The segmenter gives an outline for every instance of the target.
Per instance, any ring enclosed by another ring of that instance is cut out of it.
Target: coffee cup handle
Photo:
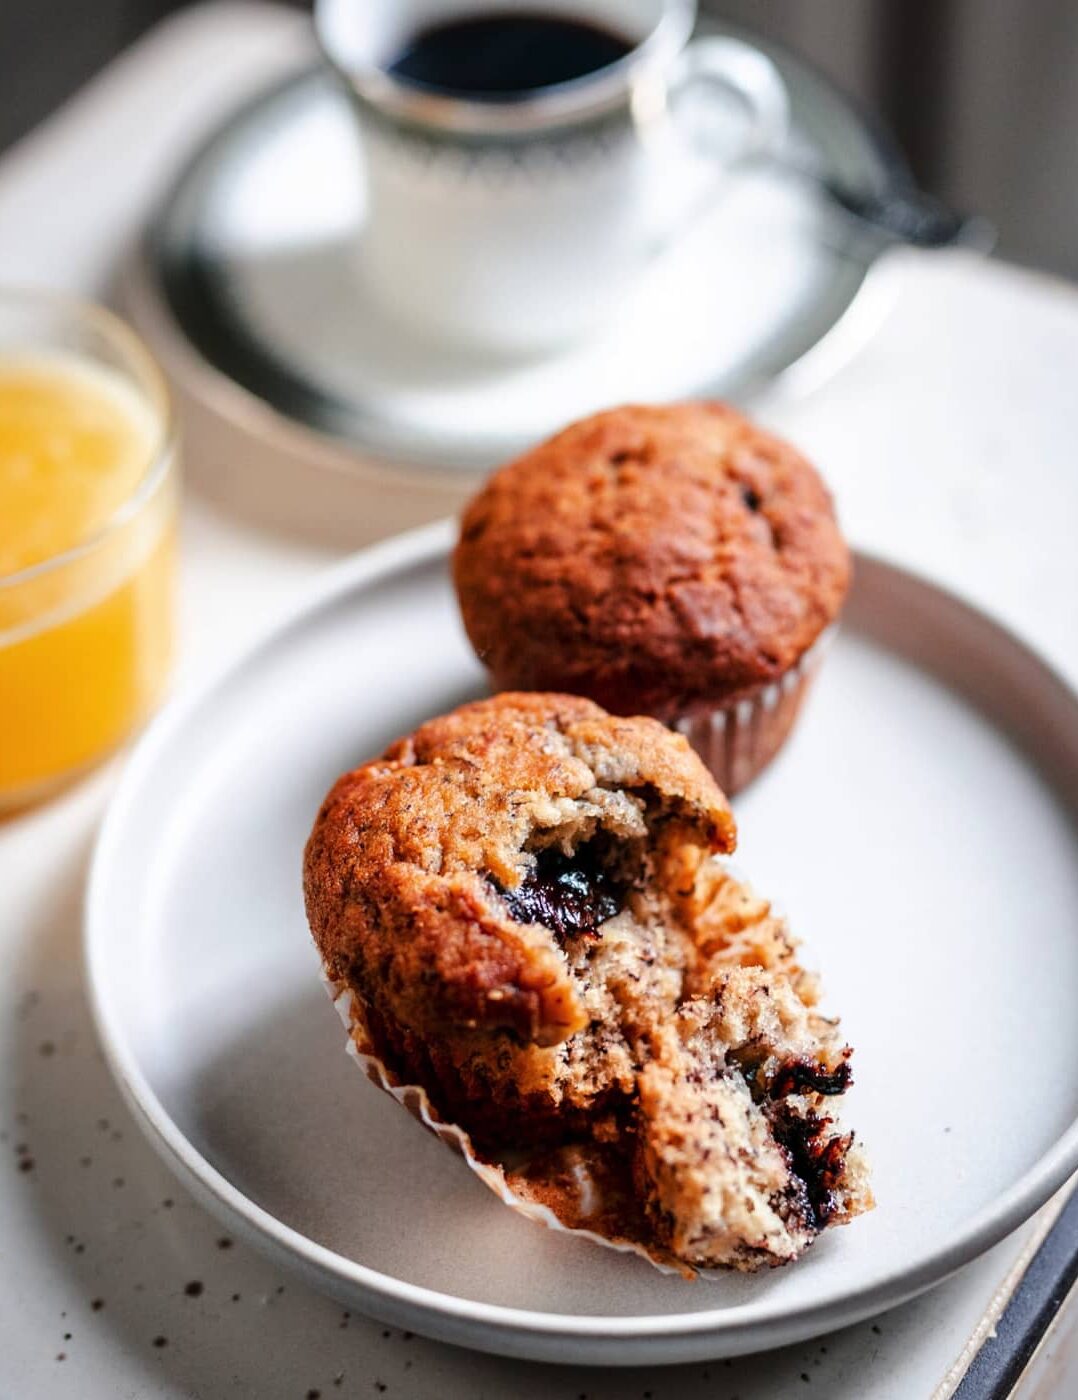
[[[748,119],[740,141],[734,149],[722,153],[717,171],[713,169],[679,210],[674,227],[668,227],[659,244],[664,246],[711,207],[722,185],[722,175],[734,167],[779,154],[785,146],[791,120],[787,88],[774,62],[752,45],[732,37],[716,36],[696,39],[684,51],[670,89],[675,105],[678,97],[696,86],[715,86],[732,95],[745,107]]]

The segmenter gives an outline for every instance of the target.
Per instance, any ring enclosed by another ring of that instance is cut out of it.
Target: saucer
[[[765,167],[732,176],[715,204],[642,278],[620,313],[600,334],[543,358],[511,362],[467,358],[428,347],[385,318],[364,293],[359,254],[365,215],[361,151],[346,96],[326,70],[303,71],[259,96],[216,132],[186,168],[158,212],[131,280],[130,312],[189,394],[256,435],[270,436],[282,423],[301,432],[294,451],[330,447],[338,465],[406,466],[455,475],[441,483],[442,509],[474,482],[474,475],[576,417],[617,402],[714,395],[740,401],[780,377],[814,381],[851,353],[877,323],[881,298],[865,297],[871,259],[810,181]],[[826,82],[780,51],[774,53],[791,95],[791,157],[858,189],[882,189],[902,171],[895,157]]]

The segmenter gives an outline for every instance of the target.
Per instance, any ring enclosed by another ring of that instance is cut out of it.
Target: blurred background
[[[921,185],[955,207],[986,214],[1000,230],[999,253],[1022,263],[1078,279],[1078,81],[1078,2],[1069,0],[849,0],[704,0],[702,8],[783,42],[824,71],[868,112],[880,118],[899,140]],[[94,0],[90,6],[71,0],[0,0],[0,150],[19,138],[144,30],[183,5],[182,0]]]

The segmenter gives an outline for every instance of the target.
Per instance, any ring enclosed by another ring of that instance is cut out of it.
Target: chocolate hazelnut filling
[[[517,886],[500,891],[514,920],[523,923],[539,923],[550,929],[560,941],[576,936],[598,937],[599,926],[619,913],[624,904],[627,886],[602,865],[595,843],[585,843],[570,856],[553,847],[538,852],[534,866]]]
[[[798,1059],[782,1066],[770,1081],[769,1094],[774,1101],[795,1094],[802,1094],[807,1091],[826,1096],[834,1096],[844,1094],[852,1082],[852,1072],[848,1061],[842,1061],[832,1071],[810,1059]]]
[[[748,510],[755,513],[760,510],[762,503],[762,498],[756,490],[744,484],[741,488],[741,493],[743,501]]]
[[[822,1229],[840,1209],[839,1187],[845,1168],[847,1155],[853,1142],[853,1134],[829,1135],[833,1120],[809,1110],[799,1115],[783,1107],[776,1110],[771,1119],[774,1136],[788,1156],[792,1173],[804,1184],[807,1201],[815,1228]]]

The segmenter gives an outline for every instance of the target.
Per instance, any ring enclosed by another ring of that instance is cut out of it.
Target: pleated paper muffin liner
[[[459,1126],[442,1119],[423,1087],[413,1084],[403,1084],[375,1052],[352,990],[335,981],[323,967],[322,980],[347,1033],[347,1052],[371,1082],[393,1098],[443,1143],[461,1156],[467,1165],[504,1205],[553,1231],[567,1233],[619,1252],[634,1254],[645,1259],[662,1273],[687,1277],[717,1275],[719,1271],[707,1271],[696,1274],[684,1265],[675,1265],[637,1241],[611,1239],[590,1229],[567,1226],[550,1207],[522,1196],[511,1187],[504,1166],[485,1159],[478,1154],[468,1134]],[[579,1192],[582,1199],[598,1189],[588,1178],[582,1163],[580,1169]]]
[[[728,797],[744,789],[774,758],[790,733],[808,689],[816,674],[837,629],[833,626],[826,629],[795,665],[785,672],[780,679],[743,694],[727,705],[702,708],[666,719],[669,726],[685,736]]]

